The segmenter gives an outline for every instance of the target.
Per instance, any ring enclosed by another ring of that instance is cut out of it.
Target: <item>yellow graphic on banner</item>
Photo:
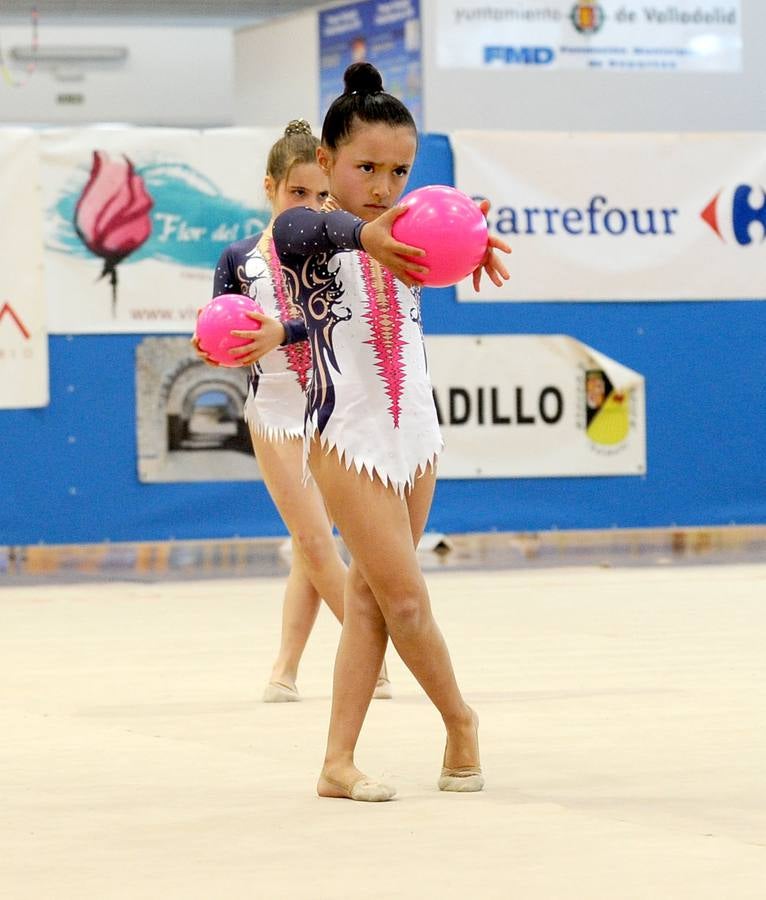
[[[591,421],[587,428],[587,435],[595,443],[606,445],[614,445],[620,443],[627,437],[630,425],[629,420],[629,399],[627,394],[615,392],[606,397],[601,407]]]
[[[586,433],[593,443],[608,446],[613,446],[622,442],[628,435],[630,427],[629,404],[628,393],[616,391],[605,371],[601,369],[590,369],[585,372],[586,404]]]

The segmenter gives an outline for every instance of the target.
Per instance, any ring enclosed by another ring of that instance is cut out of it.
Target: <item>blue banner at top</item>
[[[423,128],[422,107],[422,72],[420,0],[363,0],[358,2],[325,10],[319,12],[320,67],[320,112],[323,117],[330,104],[343,90],[343,71],[353,62],[368,61],[377,67],[381,73],[385,89],[403,101],[411,112],[419,130]]]

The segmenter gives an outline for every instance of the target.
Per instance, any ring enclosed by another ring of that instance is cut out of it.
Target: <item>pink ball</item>
[[[200,348],[218,364],[227,367],[237,367],[244,364],[236,358],[230,355],[228,351],[249,343],[248,339],[231,335],[232,330],[258,331],[262,324],[246,315],[247,311],[263,313],[262,307],[250,297],[239,294],[224,294],[213,298],[202,310],[198,317],[196,331]]]
[[[397,241],[426,250],[426,256],[415,261],[429,268],[429,273],[421,279],[423,284],[436,287],[454,285],[473,272],[485,256],[488,243],[488,229],[484,215],[478,205],[466,194],[450,186],[434,185],[416,189],[400,200],[398,205],[407,207],[408,211],[400,216],[393,225],[392,234]]]

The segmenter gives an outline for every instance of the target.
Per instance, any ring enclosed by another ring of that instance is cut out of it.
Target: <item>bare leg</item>
[[[294,689],[299,662],[317,615],[320,598],[324,600],[337,619],[342,623],[344,616],[344,596],[346,567],[338,552],[329,516],[316,484],[303,485],[303,451],[301,439],[289,439],[278,443],[266,440],[251,431],[253,445],[266,486],[293,540],[293,559],[285,593],[280,653],[272,671],[271,680]],[[384,662],[378,673],[388,681]],[[390,697],[390,688],[381,692]]]
[[[315,622],[321,601],[320,597],[306,574],[299,554],[294,554],[292,563],[285,590],[282,615],[281,643],[279,653],[272,670],[270,682],[295,690],[298,667],[309,636]]]
[[[378,677],[388,641],[388,635],[385,621],[372,593],[360,573],[356,563],[352,561],[347,578],[345,600],[345,616],[334,671],[331,719],[324,765],[317,792],[323,796],[347,796],[347,787],[366,776],[354,766],[354,750]]]
[[[303,485],[302,439],[290,439],[279,442],[268,441],[256,434],[251,433],[255,453],[267,488],[293,540],[293,556],[300,556],[302,572],[339,621],[343,620],[343,596],[346,568],[338,552],[329,517],[321,496],[314,484]]]
[[[310,458],[313,473],[358,569],[346,598],[346,618],[336,664],[338,697],[333,702],[324,774],[341,783],[351,784],[360,774],[353,764],[353,754],[372,691],[370,671],[378,660],[386,629],[402,658],[442,715],[448,734],[446,766],[478,766],[478,744],[473,714],[462,698],[456,682],[446,645],[434,620],[425,583],[417,561],[415,549],[426,523],[436,476],[430,471],[417,480],[406,501],[379,481],[346,469],[335,452],[325,453],[315,443]],[[370,597],[374,599],[381,618],[375,615]]]

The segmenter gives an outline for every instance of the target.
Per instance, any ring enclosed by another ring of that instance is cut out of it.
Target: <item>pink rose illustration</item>
[[[112,162],[104,151],[95,150],[90,177],[75,207],[74,224],[78,236],[90,251],[105,260],[101,278],[109,275],[112,288],[112,315],[116,315],[117,287],[117,265],[145,242],[151,233],[152,225],[150,212],[154,203],[147,191],[142,177],[136,174],[133,163],[126,157]]]

